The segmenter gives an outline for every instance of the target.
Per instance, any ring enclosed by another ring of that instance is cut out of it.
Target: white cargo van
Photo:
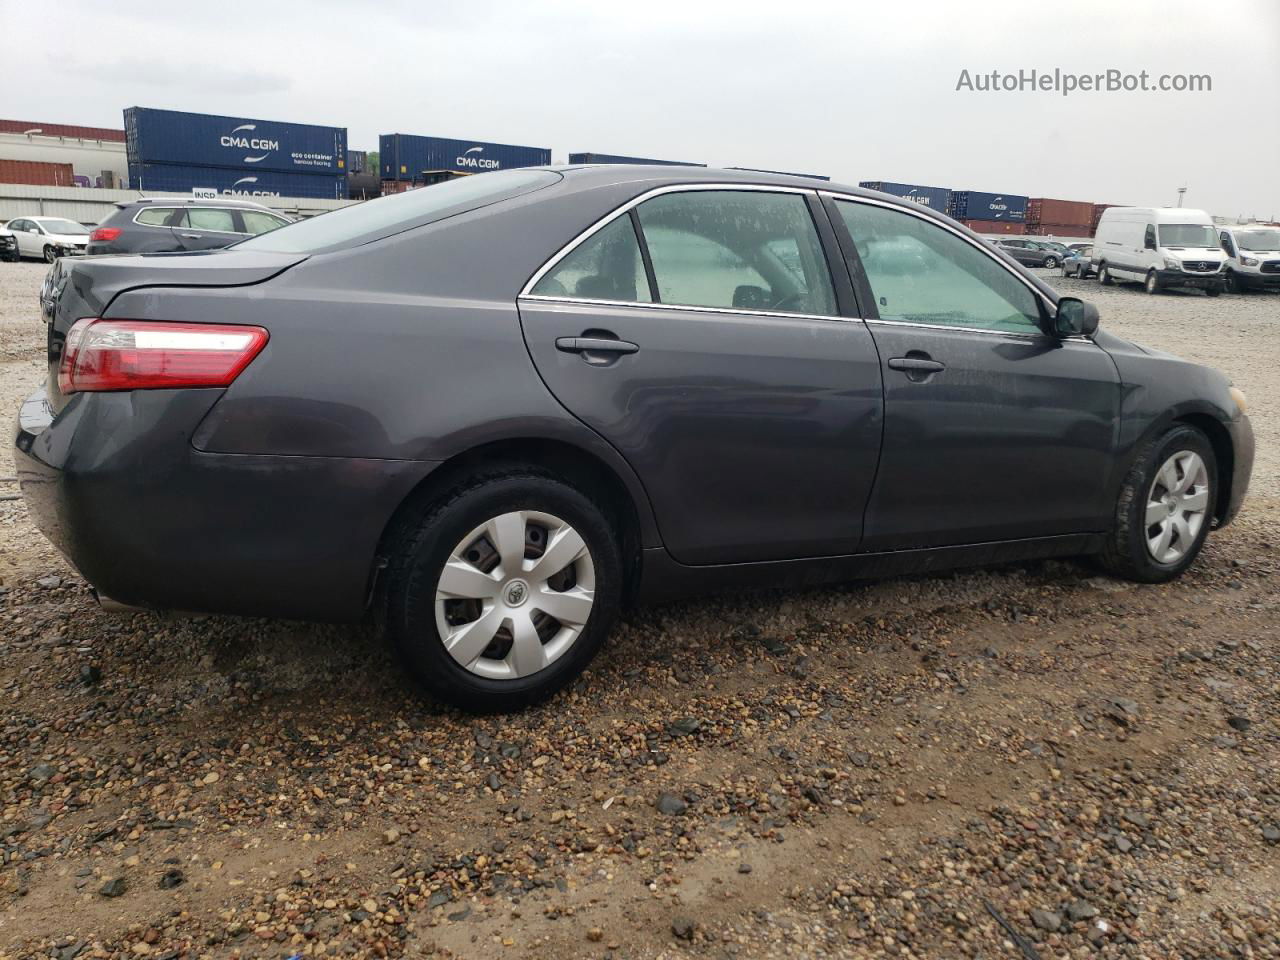
[[[1103,211],[1095,235],[1092,260],[1100,282],[1105,284],[1124,279],[1142,281],[1150,294],[1174,287],[1203,289],[1209,296],[1216,296],[1224,290],[1226,258],[1211,217],[1205,211],[1180,208],[1111,207]]]
[[[1226,225],[1218,227],[1221,246],[1227,257],[1225,268],[1228,289],[1242,293],[1252,289],[1280,289],[1280,227],[1254,223],[1243,225]]]

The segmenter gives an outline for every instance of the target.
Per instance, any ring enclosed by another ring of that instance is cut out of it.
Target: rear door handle
[[[592,352],[630,354],[638,352],[639,348],[637,344],[631,342],[614,339],[587,337],[560,337],[555,342],[556,348],[563,352],[577,353]]]
[[[890,369],[914,372],[933,373],[939,372],[945,369],[945,364],[936,360],[917,357],[902,357],[888,359],[888,365]]]

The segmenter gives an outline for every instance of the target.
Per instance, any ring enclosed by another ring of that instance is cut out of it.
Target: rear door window
[[[758,191],[710,190],[677,192],[661,195],[640,204],[637,210],[654,271],[660,302],[665,304],[829,316],[836,314],[835,294],[820,242],[804,194]]]
[[[227,209],[192,207],[187,212],[187,218],[190,228],[215,232],[223,232],[232,233],[237,232],[232,211]]]

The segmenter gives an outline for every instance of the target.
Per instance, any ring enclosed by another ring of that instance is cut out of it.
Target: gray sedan
[[[53,267],[40,301],[48,327],[48,384],[20,408],[14,450],[23,493],[37,525],[112,605],[378,623],[429,693],[471,711],[511,710],[550,696],[588,666],[624,605],[722,588],[827,582],[1043,557],[1090,556],[1115,576],[1163,582],[1187,570],[1210,532],[1237,513],[1248,485],[1254,445],[1243,396],[1217,371],[1137,347],[1101,330],[1091,304],[1059,294],[962,226],[926,208],[853,187],[754,172],[618,165],[491,172],[349,207],[208,253],[63,259]]]

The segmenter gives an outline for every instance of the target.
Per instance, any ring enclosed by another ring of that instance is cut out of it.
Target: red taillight
[[[97,227],[91,231],[89,238],[90,242],[109,242],[115,240],[122,232],[122,228],[108,227]]]
[[[267,330],[256,326],[185,323],[173,323],[87,318],[77,321],[67,334],[57,380],[62,393],[187,387],[227,387],[259,353],[268,340]]]

